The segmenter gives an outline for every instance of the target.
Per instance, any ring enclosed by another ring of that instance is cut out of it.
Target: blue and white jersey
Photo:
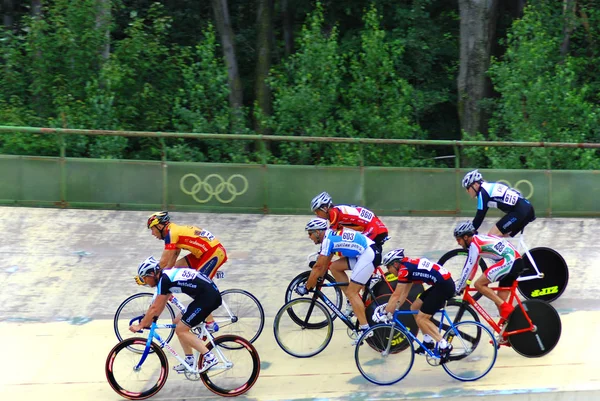
[[[496,208],[505,213],[509,213],[517,210],[521,210],[525,216],[530,206],[529,201],[522,196],[520,192],[501,183],[496,183],[482,182],[477,197],[477,212],[472,224],[477,230],[481,225],[489,208]]]
[[[359,232],[348,228],[344,228],[340,230],[336,230],[328,229],[322,242],[321,245],[320,255],[329,256],[335,253],[338,253],[346,257],[358,257],[369,247],[374,244],[374,242]]]

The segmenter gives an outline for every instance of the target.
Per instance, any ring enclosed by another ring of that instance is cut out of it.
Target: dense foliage
[[[145,0],[47,0],[39,15],[24,7],[32,2],[12,0],[18,6],[14,23],[1,31],[0,124],[8,125],[116,130],[253,134],[258,123],[267,133],[279,135],[411,139],[462,139],[456,109],[456,76],[459,57],[458,0],[349,0],[344,2],[304,0],[289,1],[295,39],[293,52],[286,55],[281,14],[275,11],[272,36],[271,69],[267,82],[271,92],[272,110],[261,110],[255,100],[257,0],[228,0],[244,96],[244,108],[231,109],[227,68],[210,1],[178,0],[161,3]],[[522,18],[509,21],[489,73],[498,96],[485,105],[490,113],[489,132],[471,136],[475,139],[525,141],[600,142],[599,115],[600,76],[596,73],[600,48],[600,14],[594,0],[578,1],[572,15],[565,12],[560,1],[530,0]],[[273,142],[268,147],[268,162],[279,164],[373,165],[392,166],[453,166],[452,159],[436,159],[454,153],[451,148],[418,148],[406,146]],[[549,159],[553,168],[599,168],[598,151],[579,149],[574,151],[518,148],[465,149],[464,160],[479,167],[510,168],[547,168]],[[194,140],[171,138],[164,141],[168,160],[255,163],[264,159],[253,141]],[[67,136],[67,155],[75,157],[161,159],[162,143],[159,139],[91,136]],[[0,154],[58,155],[58,138],[49,135],[0,134]],[[276,11],[285,4],[277,0]]]

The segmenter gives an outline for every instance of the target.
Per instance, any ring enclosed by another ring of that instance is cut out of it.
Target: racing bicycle
[[[556,251],[547,247],[538,247],[529,249],[524,241],[524,230],[521,230],[519,237],[519,253],[524,254],[523,261],[525,265],[525,269],[518,279],[518,289],[522,296],[527,299],[537,299],[548,302],[551,302],[559,298],[567,287],[569,276],[568,266],[563,257]],[[452,250],[445,254],[439,259],[438,264],[443,265],[446,269],[450,271],[453,277],[460,277],[464,265],[469,251],[461,248]],[[484,260],[480,257],[479,264],[483,272],[487,269],[487,265]]]
[[[219,361],[216,365],[201,373],[202,357],[198,352],[194,352],[194,363],[191,367],[156,331],[160,329],[174,330],[175,324],[158,324],[155,316],[147,338],[133,337],[122,340],[108,354],[105,365],[106,377],[111,387],[122,397],[132,400],[140,400],[148,398],[158,393],[167,381],[169,366],[163,347],[186,368],[184,375],[186,379],[193,381],[201,380],[210,391],[221,396],[232,397],[241,395],[250,390],[258,378],[260,370],[260,358],[255,348],[250,342],[239,336],[228,334],[214,338],[203,323],[194,329],[199,336],[207,338],[208,342],[207,347]],[[130,352],[130,348],[141,349],[141,353]]]
[[[212,315],[219,328],[219,334],[235,334],[247,339],[252,343],[256,341],[264,329],[265,316],[263,307],[257,298],[249,292],[239,289],[229,289],[221,292],[222,302],[220,307],[213,311]],[[118,308],[114,317],[114,330],[119,342],[134,335],[128,330],[131,325],[139,323],[154,300],[155,294],[151,293],[137,293],[124,300]],[[159,323],[170,323],[177,317],[173,306],[183,313],[186,307],[175,296],[171,296],[169,301],[158,319]],[[165,336],[167,343],[171,340],[175,333],[174,327]],[[130,351],[141,352],[143,347],[130,346]],[[217,272],[217,278],[224,278],[222,272]]]
[[[504,290],[511,291],[507,302],[512,305],[516,299],[517,305],[504,324],[494,321],[486,310],[477,302],[483,295],[470,285],[472,281],[468,280],[464,291],[462,300],[450,300],[447,305],[455,309],[453,323],[460,323],[467,313],[466,319],[475,319],[478,323],[480,319],[475,310],[479,313],[497,335],[496,339],[499,346],[510,346],[519,354],[526,357],[541,357],[552,351],[560,339],[562,328],[560,316],[553,306],[546,302],[536,299],[520,300],[516,292],[518,284],[516,280],[511,287],[490,287],[493,291]],[[480,340],[474,337],[473,341]],[[475,296],[470,294],[476,292]]]
[[[454,324],[446,310],[442,309],[433,316],[440,314],[438,326],[440,333],[444,330],[443,338],[453,347],[448,356],[442,359],[437,345],[434,349],[429,349],[420,341],[416,338],[415,333],[404,325],[405,316],[412,316],[419,311],[396,310],[391,323],[378,324],[365,331],[359,339],[355,351],[355,361],[358,369],[364,378],[375,384],[382,385],[390,385],[398,382],[408,375],[413,365],[415,357],[414,341],[425,350],[425,356],[428,363],[433,366],[441,365],[448,374],[459,381],[473,381],[482,378],[493,368],[497,355],[496,341],[491,331],[478,321],[462,321]],[[403,351],[402,347],[411,351]]]

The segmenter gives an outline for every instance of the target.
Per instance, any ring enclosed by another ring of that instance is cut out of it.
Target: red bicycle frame
[[[495,331],[505,337],[516,334],[533,331],[534,330],[534,326],[523,306],[522,302],[516,294],[518,282],[515,280],[511,287],[488,287],[495,291],[510,291],[510,295],[507,302],[512,305],[515,299],[516,300],[526,319],[530,327],[506,332],[504,331],[507,326],[500,327],[490,316],[470,293],[473,292],[477,292],[477,288],[470,287],[469,282],[464,290],[463,301],[469,303],[486,321]]]

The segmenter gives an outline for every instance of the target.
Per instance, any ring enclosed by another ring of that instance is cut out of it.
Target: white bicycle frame
[[[181,363],[182,363],[186,370],[186,374],[192,374],[196,375],[200,374],[198,367],[198,362],[200,353],[194,350],[194,364],[191,366],[171,347],[167,341],[162,339],[158,333],[151,329],[152,336],[149,337],[149,341],[156,339],[161,348],[165,349],[176,359]],[[205,336],[213,345],[213,350],[217,355],[218,360],[219,358],[219,363],[211,368],[210,370],[225,370],[230,369],[233,365],[233,363],[227,359],[220,349],[213,342],[214,338],[206,328],[204,322],[197,326],[200,330],[199,336]],[[154,323],[154,329],[174,328],[175,324],[158,324]],[[137,368],[140,368],[145,358],[143,358]]]
[[[523,230],[519,236],[519,244],[520,246],[519,251],[523,250],[531,263],[536,273],[531,275],[525,276],[521,276],[517,278],[517,281],[525,281],[532,280],[544,277],[544,274],[540,272],[533,258],[530,253],[528,246],[524,243],[524,235]]]

